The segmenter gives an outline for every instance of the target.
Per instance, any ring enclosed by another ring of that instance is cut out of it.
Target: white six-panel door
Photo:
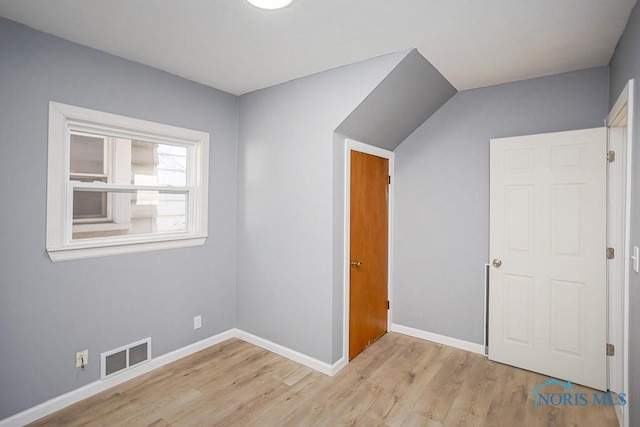
[[[606,128],[508,138],[494,139],[490,142],[490,261],[489,334],[489,359],[603,390],[606,390],[606,297]]]

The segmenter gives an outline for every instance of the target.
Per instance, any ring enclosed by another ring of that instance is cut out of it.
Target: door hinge
[[[606,253],[608,261],[609,260],[614,259],[615,255],[615,251],[614,248],[608,247]]]
[[[388,179],[388,184],[391,184],[391,177],[389,174]]]
[[[387,309],[390,309],[390,302],[388,299],[387,304]]]
[[[615,346],[611,344],[607,344],[606,347],[606,355],[609,356],[614,356],[615,354]]]
[[[608,151],[607,156],[607,161],[610,163],[614,162],[616,157],[615,152],[616,151]]]

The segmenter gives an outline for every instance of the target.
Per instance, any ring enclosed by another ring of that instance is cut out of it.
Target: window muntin
[[[47,249],[53,261],[91,256],[203,244],[206,237],[208,157],[208,134],[52,102],[50,106],[49,169],[47,227]],[[168,247],[159,243],[172,241]],[[102,252],[95,248],[109,248]],[[126,249],[117,250],[126,244]]]

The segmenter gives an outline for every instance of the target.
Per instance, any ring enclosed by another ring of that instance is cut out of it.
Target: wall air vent
[[[101,354],[101,379],[104,379],[127,370],[134,367],[138,364],[151,360],[151,338],[147,338]]]

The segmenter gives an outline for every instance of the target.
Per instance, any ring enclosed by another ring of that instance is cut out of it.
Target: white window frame
[[[209,133],[203,132],[132,118],[51,101],[49,105],[49,124],[46,249],[52,261],[59,261],[203,245],[207,237]],[[83,183],[70,180],[69,166],[70,158],[70,130],[183,146],[187,148],[187,187],[125,185],[109,183]],[[72,239],[73,221],[73,189],[106,190],[113,192],[128,192],[141,190],[185,194],[187,199],[187,230],[183,232],[172,232],[76,239]]]

